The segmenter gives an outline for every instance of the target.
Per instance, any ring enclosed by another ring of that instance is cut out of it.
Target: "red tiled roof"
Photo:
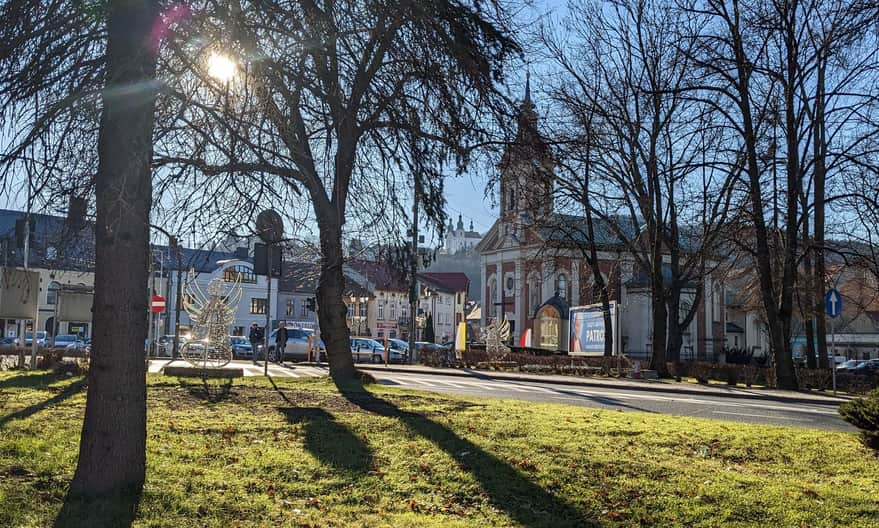
[[[467,293],[469,289],[469,285],[470,281],[466,274],[462,272],[428,272],[418,274],[418,278],[424,282],[428,282],[440,287],[450,292],[457,292],[462,291]]]

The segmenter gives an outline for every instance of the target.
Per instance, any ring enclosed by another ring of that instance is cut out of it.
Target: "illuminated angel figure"
[[[511,333],[510,324],[508,320],[503,318],[493,322],[486,326],[484,331],[486,346],[486,351],[492,361],[501,359],[511,351],[505,344],[509,340]]]
[[[229,363],[232,358],[231,344],[228,335],[228,326],[234,322],[237,307],[242,295],[242,290],[238,281],[232,284],[227,293],[224,289],[224,281],[216,278],[209,282],[206,295],[196,282],[194,273],[190,272],[187,282],[186,291],[183,302],[183,307],[188,313],[192,324],[191,339],[184,344],[181,350],[181,355],[194,366],[202,368],[219,368]]]

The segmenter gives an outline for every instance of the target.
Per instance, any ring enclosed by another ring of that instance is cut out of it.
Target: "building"
[[[456,334],[458,323],[463,322],[465,317],[465,310],[470,282],[466,274],[460,272],[438,273],[425,273],[418,274],[419,290],[419,314],[432,316],[435,337],[437,342],[442,343],[452,341]]]
[[[282,272],[277,299],[277,315],[289,326],[305,328],[317,328],[317,286],[320,274],[320,263],[306,262],[285,261],[282,267]]]
[[[36,325],[38,331],[45,331],[49,336],[61,333],[71,333],[89,337],[91,333],[91,320],[71,321],[60,321],[56,316],[60,291],[67,289],[91,290],[94,284],[94,244],[93,229],[91,225],[73,222],[63,217],[40,214],[28,214],[18,211],[0,210],[0,265],[14,267],[26,267],[39,274],[38,311]],[[33,330],[33,322],[29,320],[0,319],[0,330],[5,337],[16,337]],[[30,237],[25,236],[28,217],[30,221]],[[25,256],[25,244],[29,248]]]
[[[409,313],[409,288],[403,274],[384,263],[364,260],[351,260],[343,268],[347,280],[346,287],[351,291],[346,300],[349,310],[352,334],[380,338],[384,337],[404,339],[408,338]]]
[[[459,253],[472,251],[481,240],[483,236],[474,230],[472,219],[470,222],[469,229],[465,231],[462,217],[459,213],[456,227],[449,218],[449,223],[446,229],[446,240],[442,252],[453,255]]]
[[[183,285],[182,294],[187,295],[189,291],[196,288],[206,294],[212,280],[217,279],[228,293],[235,284],[241,285],[241,297],[236,309],[234,322],[230,325],[229,332],[233,335],[247,335],[247,329],[254,323],[265,327],[267,315],[273,328],[277,325],[278,317],[277,303],[268,301],[268,277],[254,273],[253,260],[249,257],[247,248],[240,248],[234,252],[217,251],[213,250],[181,248],[180,263],[182,265],[179,269]],[[170,283],[166,295],[167,309],[159,326],[168,334],[174,333],[173,320],[176,309],[177,291],[179,285],[176,279],[178,268],[176,251],[159,245],[153,250],[158,249],[163,257],[161,262]],[[187,330],[192,324],[183,304],[181,308],[180,326]],[[275,277],[271,277],[271,295],[276,299],[279,295],[279,280]]]
[[[502,317],[509,321],[514,341],[518,343],[525,330],[531,330],[533,347],[563,352],[568,352],[570,308],[598,304],[600,291],[594,288],[592,270],[586,263],[577,244],[586,233],[584,218],[556,212],[553,204],[554,165],[548,145],[539,133],[536,113],[526,83],[526,94],[518,118],[516,139],[507,149],[500,164],[499,217],[475,249],[480,254],[481,278],[481,326]],[[623,353],[635,358],[648,358],[652,351],[650,290],[645,274],[635,266],[635,260],[607,224],[598,224],[594,231],[598,252],[598,267],[608,288],[608,294],[619,314],[620,327],[617,342]],[[723,347],[725,320],[722,282],[709,279],[702,285],[712,301],[707,303],[702,296],[694,318],[685,333],[681,358],[713,358]],[[697,285],[689,284],[684,289],[681,302],[685,307],[694,301]],[[637,232],[627,235],[636,239]],[[627,222],[617,222],[625,228]]]
[[[253,321],[264,326],[267,312],[275,325],[278,318],[275,303],[267,303],[266,277],[256,275],[246,247],[233,252],[180,248],[179,256],[177,249],[154,244],[151,248],[151,277],[145,287],[150,295],[160,295],[166,298],[166,310],[152,318],[151,332],[172,334],[179,282],[183,282],[185,295],[188,285],[197,285],[204,293],[212,279],[217,279],[230,286],[238,280],[242,289],[242,295],[230,333],[244,333]],[[52,335],[71,333],[91,337],[91,321],[71,321],[57,320],[58,299],[67,291],[92,291],[94,287],[94,226],[89,223],[77,224],[66,218],[32,213],[27,259],[29,268],[40,274],[39,309],[37,329]],[[18,211],[0,210],[0,249],[3,265],[20,267],[24,265],[24,227],[26,214]],[[32,328],[31,321],[0,320],[3,336],[18,336]],[[181,306],[180,324],[185,329],[191,324],[188,315]],[[278,278],[272,278],[272,296],[278,296]],[[144,316],[149,311],[145,305]]]

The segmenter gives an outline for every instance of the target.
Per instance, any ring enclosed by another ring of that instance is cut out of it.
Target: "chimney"
[[[87,207],[87,202],[85,198],[76,196],[71,194],[69,199],[69,203],[66,221],[68,227],[74,230],[81,230],[85,225],[85,219]]]

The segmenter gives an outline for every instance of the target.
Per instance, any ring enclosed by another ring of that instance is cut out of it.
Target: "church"
[[[498,167],[500,173],[498,218],[476,247],[480,260],[481,281],[482,327],[501,318],[509,320],[515,345],[520,344],[524,333],[530,330],[530,346],[566,354],[577,347],[569,342],[569,321],[572,312],[600,303],[600,289],[594,288],[592,271],[582,256],[582,244],[577,248],[576,239],[586,233],[584,217],[554,211],[554,164],[549,147],[539,133],[537,114],[526,82],[525,97],[518,116],[516,138],[507,148]],[[617,351],[636,359],[648,359],[652,350],[650,287],[646,274],[636,269],[633,258],[610,230],[597,225],[594,232],[599,246],[598,263],[614,310]],[[707,277],[696,315],[684,335],[681,359],[715,359],[725,345],[725,318],[723,285]],[[696,297],[693,285],[684,291],[682,303],[685,307]]]

